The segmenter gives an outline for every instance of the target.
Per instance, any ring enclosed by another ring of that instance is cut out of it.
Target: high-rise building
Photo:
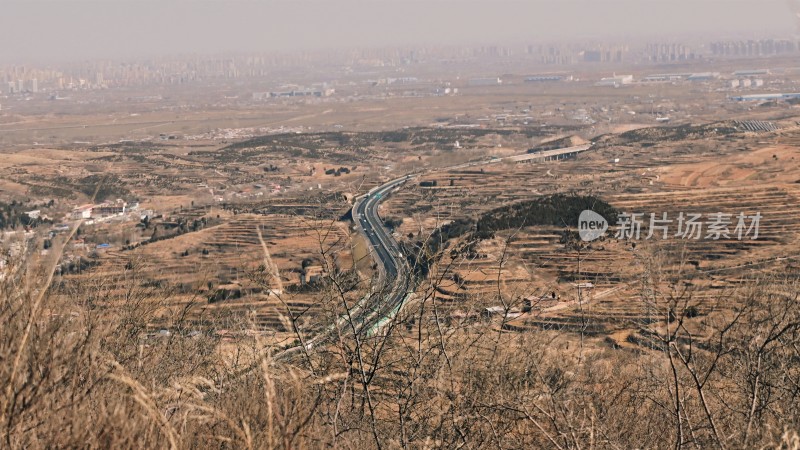
[[[787,0],[791,10],[791,12],[795,15],[796,31],[800,35],[800,0]]]
[[[34,93],[38,93],[38,80],[37,78],[33,78],[31,84],[31,91]]]

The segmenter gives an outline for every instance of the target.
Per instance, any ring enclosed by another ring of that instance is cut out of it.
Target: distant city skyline
[[[796,17],[785,0],[545,0],[523,1],[501,0],[444,0],[423,2],[418,0],[279,1],[117,0],[96,1],[76,0],[5,0],[0,25],[0,41],[5,43],[0,62],[142,57],[189,53],[263,52],[401,45],[445,45],[512,42],[529,43],[545,40],[608,38],[634,40],[655,37],[680,39],[682,35],[733,35],[758,37],[768,35],[797,36]]]

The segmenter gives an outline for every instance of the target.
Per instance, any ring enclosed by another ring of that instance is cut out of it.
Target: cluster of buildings
[[[708,57],[753,57],[790,54],[800,51],[800,43],[795,38],[715,41],[704,46],[672,41],[652,42],[645,45],[631,45],[623,41],[611,42],[593,41],[577,42],[556,42],[536,45],[524,44],[515,46],[489,45],[418,46],[308,51],[295,54],[284,53],[175,58],[157,58],[123,61],[101,60],[62,65],[56,68],[19,65],[0,67],[0,82],[14,83],[14,92],[20,92],[19,81],[29,84],[35,79],[46,89],[88,89],[156,85],[179,85],[209,80],[266,78],[278,67],[282,68],[345,62],[350,66],[396,67],[433,61],[456,61],[480,58],[523,58],[545,65],[571,65],[585,63],[653,63],[658,64],[698,60]]]
[[[560,44],[540,45],[536,46],[532,45],[528,45],[525,50],[527,57],[533,59],[540,64],[547,65],[571,65],[581,63],[621,63],[626,62],[629,58],[630,49],[628,45],[620,44],[566,44]]]
[[[106,202],[99,204],[89,204],[76,207],[70,214],[70,219],[75,220],[89,220],[87,219],[101,220],[126,214],[126,212],[134,211],[138,209],[137,202],[129,206],[124,200],[118,199],[113,202]]]
[[[249,139],[258,136],[286,133],[299,133],[305,130],[302,126],[290,127],[278,126],[280,127],[256,127],[234,128],[225,128],[212,130],[202,134],[194,135],[187,135],[177,136],[181,139],[189,141],[206,140],[222,140]]]
[[[38,78],[33,78],[29,80],[20,79],[15,81],[7,81],[7,93],[10,94],[33,93],[39,93]]]
[[[678,43],[652,43],[645,46],[642,56],[642,59],[647,62],[658,63],[666,63],[697,60],[703,57],[690,47],[684,44]]]
[[[4,93],[8,95],[35,94],[42,92],[50,92],[67,90],[90,89],[99,89],[107,87],[103,73],[98,73],[88,79],[83,76],[70,76],[61,71],[49,69],[38,69],[22,66],[12,66],[5,68],[0,68],[0,80]]]
[[[800,52],[800,43],[795,39],[741,40],[719,41],[704,46],[668,41],[632,46],[623,42],[602,42],[594,41],[553,43],[537,45],[499,46],[423,46],[307,52],[295,54],[263,54],[178,58],[161,58],[121,61],[100,60],[50,67],[19,65],[0,67],[0,88],[7,94],[32,93],[39,91],[85,90],[154,85],[180,85],[218,80],[264,79],[274,73],[275,68],[305,67],[333,63],[340,65],[344,62],[350,72],[365,67],[398,67],[429,62],[452,62],[498,58],[519,58],[545,65],[571,65],[600,63],[619,64],[640,63],[663,64],[693,61],[711,57],[755,57],[790,54]],[[257,94],[253,97],[260,99],[275,97],[326,96],[332,94],[324,88],[299,89]],[[390,84],[417,84],[413,76],[391,79]]]
[[[770,76],[771,72],[766,69],[760,69],[756,70],[742,70],[734,72],[732,75],[723,75],[718,72],[682,73],[663,73],[648,75],[641,78],[638,83],[665,83],[688,82],[714,82],[718,81],[727,84],[727,88],[732,89],[737,89],[760,88],[765,86],[765,82],[764,78]],[[629,75],[614,75],[613,77],[603,78],[594,84],[597,86],[606,86],[617,87],[634,83],[633,76]]]
[[[281,91],[261,92],[256,92],[252,94],[252,99],[255,101],[261,101],[272,98],[301,97],[315,97],[319,98],[324,97],[329,97],[335,94],[335,89],[326,87],[320,88],[300,88]]]
[[[756,56],[772,56],[776,55],[794,53],[800,50],[800,43],[787,39],[780,40],[770,39],[762,40],[734,41],[724,41],[711,43],[710,48],[711,54],[715,56],[735,57]]]
[[[764,83],[763,79],[735,79],[730,81],[730,86],[732,89],[743,88],[754,88],[763,87]]]
[[[621,63],[625,61],[625,56],[628,50],[627,46],[617,46],[608,48],[601,45],[601,48],[582,51],[581,55],[582,62],[608,63]]]
[[[730,88],[734,89],[741,88],[745,89],[750,88],[759,88],[764,86],[764,81],[761,77],[770,75],[770,71],[766,69],[761,70],[744,70],[733,72],[734,79],[730,80]]]

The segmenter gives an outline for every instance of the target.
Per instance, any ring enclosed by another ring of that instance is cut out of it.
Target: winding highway
[[[352,212],[356,226],[370,245],[373,258],[378,265],[379,273],[379,286],[388,286],[390,290],[384,301],[370,311],[365,311],[366,315],[363,325],[369,327],[367,332],[372,333],[386,321],[390,319],[392,314],[398,311],[408,296],[412,280],[410,268],[400,246],[387,230],[378,214],[378,207],[385,198],[414,177],[409,175],[388,182],[373,189],[367,194],[356,199]]]
[[[394,317],[411,295],[413,278],[407,259],[402,253],[402,249],[386,228],[378,214],[378,209],[382,201],[409,181],[415,179],[418,175],[407,175],[377,186],[364,195],[357,198],[351,211],[354,223],[369,245],[372,257],[378,267],[378,282],[373,285],[381,288],[379,292],[374,289],[348,310],[347,314],[339,318],[337,322],[323,329],[304,344],[306,350],[330,342],[336,335],[336,329],[342,330],[349,320],[359,334],[373,335]],[[592,149],[592,144],[588,145],[551,150],[544,154],[524,154],[501,158],[496,157],[486,160],[479,160],[443,168],[437,170],[456,170],[470,167],[495,164],[505,161],[516,163],[544,158],[550,159],[560,156],[571,156]],[[287,349],[275,356],[281,358],[299,355],[302,345]]]
[[[337,321],[321,330],[302,345],[292,347],[273,355],[277,359],[291,359],[301,356],[303,347],[308,350],[330,342],[338,335],[338,329],[347,332],[351,322],[357,333],[371,335],[375,333],[398,312],[409,295],[412,279],[409,266],[401,252],[400,246],[385,227],[378,214],[378,207],[383,199],[411,179],[409,175],[388,182],[373,189],[366,194],[357,198],[351,211],[356,226],[369,244],[372,257],[378,267],[378,282],[373,284],[373,288],[357,303],[349,307],[347,314],[342,315]]]
[[[379,286],[390,286],[389,294],[375,305],[358,308],[356,320],[368,334],[375,333],[397,313],[411,294],[413,278],[407,261],[399,245],[386,228],[378,214],[379,205],[384,199],[403,185],[416,177],[416,175],[406,175],[383,184],[373,189],[363,196],[356,199],[352,211],[353,220],[370,245],[372,255],[379,268]],[[593,142],[585,145],[555,149],[543,152],[515,155],[502,158],[494,157],[488,160],[479,160],[434,170],[438,171],[457,170],[477,166],[497,164],[503,162],[519,163],[527,161],[559,159],[563,157],[570,157],[592,149]]]

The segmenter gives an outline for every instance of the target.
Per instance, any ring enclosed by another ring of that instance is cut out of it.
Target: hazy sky
[[[307,1],[303,0],[93,0],[0,0],[0,59],[7,61],[160,55],[190,52],[202,53],[268,51],[339,47],[370,47],[399,44],[434,43],[448,44],[471,43],[534,42],[538,39],[591,36],[661,35],[678,37],[684,33],[707,33],[792,34],[795,18],[785,0],[362,0]]]

